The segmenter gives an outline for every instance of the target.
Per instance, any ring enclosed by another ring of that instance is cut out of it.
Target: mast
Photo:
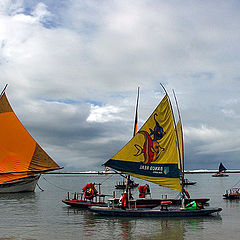
[[[136,108],[135,111],[135,119],[134,126],[133,137],[135,136],[137,132],[138,118],[138,111],[139,95],[139,91],[140,87],[138,87],[137,92]],[[128,186],[130,179],[130,175],[127,176],[126,186],[127,192],[128,190]]]
[[[5,92],[6,88],[7,88],[8,84],[6,84],[0,95],[0,99],[2,97]]]
[[[183,173],[182,158],[180,151],[179,141],[177,131],[176,123],[174,115],[172,106],[171,101],[170,102],[169,96],[164,86],[160,83],[161,86],[164,90],[168,98],[169,103],[171,108],[171,112],[172,114],[173,120],[175,131],[177,141],[177,145],[178,153],[180,161],[180,165],[182,172],[181,176],[182,186],[181,184],[182,188],[182,193],[184,192],[183,181]]]
[[[135,117],[134,127],[133,138],[135,136],[137,132],[138,118],[138,109],[139,95],[139,91],[140,87],[138,87],[137,98],[136,104]]]
[[[182,152],[181,156],[182,172],[182,188],[184,188],[184,149],[183,134],[182,123],[179,107],[175,92],[173,89],[173,93],[175,100],[177,108],[178,115],[180,123],[181,134],[182,146],[181,145]]]

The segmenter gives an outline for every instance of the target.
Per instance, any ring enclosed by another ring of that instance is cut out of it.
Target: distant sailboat
[[[215,174],[211,176],[213,177],[227,177],[230,175],[223,173],[228,169],[221,163],[220,162],[219,169],[219,171]]]
[[[167,92],[162,100],[155,110],[142,127],[126,145],[109,160],[104,165],[126,174],[170,188],[180,192],[183,199],[185,194],[187,194],[181,181],[183,177],[183,165],[182,152],[183,149],[180,145],[182,140],[178,139],[181,134],[182,133],[178,131],[175,122],[171,104]],[[131,209],[131,203],[137,200],[132,200],[128,191],[126,191],[123,195],[121,200],[122,208],[116,208],[112,205],[109,207],[91,207],[90,210],[101,215],[139,217],[184,217],[208,215],[212,213],[221,211],[221,208],[197,209],[191,210],[184,207],[175,209],[169,208],[168,210],[168,205],[172,205],[172,201],[167,201],[161,202],[161,209],[154,210],[147,210]]]
[[[60,169],[61,167],[52,160],[48,155],[32,137],[21,123],[15,114],[7,98],[5,91],[7,85],[6,85],[0,96],[0,193],[9,193],[30,191],[34,191],[37,183],[41,174],[45,172]]]

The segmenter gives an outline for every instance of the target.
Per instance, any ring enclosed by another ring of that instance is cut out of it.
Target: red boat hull
[[[181,204],[181,200],[179,199],[136,199],[136,207],[139,208],[152,208],[156,207],[160,205],[162,201],[171,201],[172,203],[172,205],[179,205]],[[70,199],[64,199],[66,200],[62,200],[62,202],[70,206],[74,207],[83,208],[87,208],[93,206],[100,206],[105,207],[109,205],[105,202],[88,201],[84,200]],[[210,199],[205,198],[201,198],[199,199],[185,199],[185,204],[187,204],[191,202],[192,201],[196,201],[197,203],[201,203],[205,206]],[[114,201],[115,204],[118,204],[119,200],[119,199],[116,198]]]

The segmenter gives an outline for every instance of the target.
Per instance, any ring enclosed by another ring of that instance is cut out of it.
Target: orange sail
[[[9,102],[5,93],[0,97],[0,183],[2,183],[31,176],[35,174],[53,170],[62,168],[52,160],[48,155],[31,136],[21,123],[15,114]]]

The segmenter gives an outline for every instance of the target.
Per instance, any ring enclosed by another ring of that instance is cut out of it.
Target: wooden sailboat
[[[161,209],[141,210],[137,208],[132,208],[130,204],[136,200],[131,200],[127,190],[123,195],[121,200],[122,208],[114,208],[114,204],[109,205],[109,207],[91,207],[90,210],[100,215],[142,217],[183,217],[208,215],[222,210],[221,208],[217,208],[193,209],[187,209],[184,205],[184,200],[186,192],[180,181],[184,178],[183,173],[183,159],[181,159],[183,152],[183,148],[180,137],[182,133],[181,128],[181,120],[176,127],[170,100],[166,91],[165,96],[149,118],[142,127],[136,134],[123,148],[104,164],[105,166],[130,175],[139,178],[176,190],[182,194],[182,208],[171,208],[172,201],[165,201],[161,203]],[[108,203],[114,203],[111,198]]]
[[[59,165],[54,162],[49,156],[32,137],[21,123],[15,114],[7,98],[5,91],[7,85],[6,85],[0,96],[0,167],[0,193],[10,193],[30,191],[34,191],[37,183],[41,174],[45,172],[60,169]]]
[[[73,207],[84,208],[88,208],[94,206],[98,206],[105,207],[109,204],[105,201],[106,197],[114,196],[114,200],[111,201],[118,207],[120,207],[116,205],[119,203],[119,197],[115,197],[115,194],[109,195],[102,194],[100,191],[94,196],[90,199],[85,198],[85,191],[82,190],[82,192],[76,193],[67,193],[67,198],[61,201],[68,205]],[[172,203],[172,205],[181,205],[181,200],[177,198],[167,198],[167,195],[163,196],[162,194],[162,198],[145,198],[146,194],[144,192],[144,197],[142,196],[136,199],[130,203],[131,208],[135,206],[138,208],[153,208],[159,206],[163,202],[167,201]],[[129,194],[131,194],[131,189],[139,185],[131,180],[129,174],[127,177],[121,174],[126,180],[119,183],[115,185],[115,188],[118,189],[128,190]],[[135,114],[133,137],[137,134],[138,117],[138,113],[139,93],[139,88],[138,86]],[[189,198],[184,200],[186,204],[195,201],[202,205],[206,205],[210,198]],[[179,136],[182,140],[182,132],[181,127],[178,123],[179,131]],[[183,144],[181,144],[182,148],[182,155],[183,153]],[[139,186],[139,188],[145,187],[143,186]],[[140,189],[139,190],[139,197],[140,195]],[[184,184],[186,181],[184,178]]]
[[[229,175],[224,172],[228,169],[221,163],[219,165],[219,171],[215,174],[211,176],[214,177],[228,177]]]

